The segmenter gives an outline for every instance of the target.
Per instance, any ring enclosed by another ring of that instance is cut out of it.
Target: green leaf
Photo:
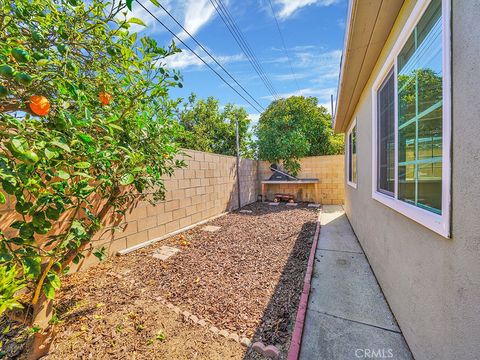
[[[132,17],[133,18],[129,18],[128,23],[132,23],[137,24],[143,26],[147,26],[142,20],[138,18]]]
[[[82,172],[74,172],[73,175],[82,177],[90,179],[91,179],[95,178],[90,175],[86,173]]]
[[[90,167],[92,165],[88,162],[78,162],[74,164],[74,167],[77,168],[82,169],[86,169]]]
[[[133,0],[126,0],[126,4],[128,9],[131,11],[132,11],[132,4]]]
[[[70,147],[66,144],[62,142],[56,141],[51,141],[50,144],[66,151],[67,152],[71,152],[71,151]]]
[[[107,248],[103,247],[99,249],[98,249],[93,252],[93,255],[97,257],[100,261],[103,261],[106,257],[106,249]]]
[[[93,142],[93,138],[89,135],[88,134],[78,133],[77,135],[84,143],[88,144],[92,142]]]
[[[158,7],[160,6],[160,3],[156,0],[150,0],[151,2],[152,3]]]
[[[13,151],[14,149],[14,152],[21,153],[23,153],[28,150],[28,144],[26,140],[24,138],[16,137],[11,140],[11,146]]]
[[[32,237],[34,234],[34,227],[33,223],[26,223],[22,225],[20,229],[19,234],[23,239],[27,239]]]
[[[28,150],[23,153],[18,155],[17,158],[23,161],[28,164],[35,164],[39,159],[38,155],[34,152],[30,150]]]
[[[52,285],[51,283],[47,282],[44,285],[44,290],[45,294],[48,299],[53,300],[55,297],[55,289]]]
[[[25,216],[33,205],[31,202],[22,202],[17,200],[17,202],[15,205],[15,210],[19,213]]]
[[[48,207],[45,212],[45,213],[47,217],[48,218],[52,220],[58,220],[60,216],[61,210],[53,207]]]
[[[120,179],[120,184],[124,186],[131,184],[134,180],[134,176],[132,174],[128,173],[122,175]]]
[[[39,276],[41,272],[41,259],[39,255],[31,256],[28,255],[21,258],[22,263],[25,275],[30,278],[35,278]]]
[[[53,273],[50,272],[47,276],[47,279],[54,289],[58,290],[61,286],[61,282],[60,279],[57,274]]]
[[[11,178],[10,179],[6,179],[2,181],[2,186],[4,190],[6,193],[12,195],[16,193],[17,187],[16,188],[17,183],[15,179]]]
[[[66,172],[62,170],[58,170],[56,173],[56,177],[57,176],[62,179],[67,180],[70,178],[70,174],[69,174]]]
[[[0,204],[5,204],[6,202],[6,198],[4,194],[0,192]]]
[[[58,152],[49,150],[48,148],[45,148],[44,152],[46,157],[48,158],[46,159],[50,159],[49,160],[54,158],[58,156],[59,155]]]

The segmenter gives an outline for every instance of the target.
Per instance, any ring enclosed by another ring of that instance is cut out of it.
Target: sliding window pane
[[[353,183],[357,183],[357,167],[356,144],[356,124],[352,129],[351,131],[348,135],[348,147],[349,151],[348,158],[348,180]]]
[[[442,111],[443,107],[442,88],[442,37],[441,0],[432,0],[397,59],[398,75],[397,79],[398,89],[398,163],[399,178],[398,198],[433,212],[441,214],[442,185],[442,124],[443,120]]]
[[[377,103],[378,107],[377,112],[377,167],[377,190],[383,193],[393,196],[394,190],[394,163],[395,159],[394,152],[395,150],[394,145],[395,141],[394,130],[394,97],[394,77],[392,71],[387,77],[377,93],[378,98]]]

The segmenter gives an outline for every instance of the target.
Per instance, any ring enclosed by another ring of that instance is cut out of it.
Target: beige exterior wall
[[[479,5],[477,1],[452,1],[453,118],[452,123],[452,235],[451,239],[444,238],[384,205],[372,199],[372,109],[371,86],[413,6],[415,1],[406,1],[353,115],[357,120],[357,142],[358,179],[357,190],[346,184],[345,205],[348,216],[414,356],[417,360],[450,359],[463,360],[478,359],[480,355],[480,204],[480,123],[479,118],[480,110],[478,74],[480,67],[480,38]]]
[[[281,193],[294,195],[296,201],[305,201],[323,204],[344,204],[344,159],[343,155],[332,155],[330,156],[320,156],[301,158],[301,170],[297,177],[302,178],[318,178],[319,182],[315,184],[283,185],[284,184],[268,184],[266,187],[266,195],[267,199],[273,200],[275,193]],[[261,181],[269,178],[273,174],[269,167],[271,163],[261,161],[258,168],[259,182],[259,195],[261,192]]]

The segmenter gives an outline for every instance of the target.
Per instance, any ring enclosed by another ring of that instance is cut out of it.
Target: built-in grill
[[[318,183],[319,180],[316,178],[298,178],[294,176],[289,174],[278,166],[279,165],[274,163],[269,166],[273,173],[269,179],[261,181],[262,187],[262,200],[265,201],[266,199],[266,189],[267,185],[272,184],[311,184]],[[284,194],[276,193],[274,200],[285,200],[289,201],[294,199],[293,195],[289,194]]]
[[[268,180],[269,181],[287,181],[298,180],[297,178],[279,169],[278,165],[274,163],[270,165],[270,169],[271,169],[273,173],[271,176]]]

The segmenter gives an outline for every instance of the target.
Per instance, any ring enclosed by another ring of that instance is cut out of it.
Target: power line
[[[229,31],[243,52],[247,57],[249,61],[275,100],[279,98],[278,93],[275,89],[273,85],[254,52],[246,40],[245,37],[237,25],[231,14],[228,9],[221,0],[210,0],[210,1],[214,7]]]
[[[296,75],[293,69],[292,63],[286,47],[285,41],[278,22],[273,6],[271,0],[268,0],[275,20],[276,26],[280,36],[282,43],[283,48],[288,60],[291,72],[295,81],[297,88],[298,92],[300,90]]]
[[[212,4],[227,28],[239,46],[242,51],[246,56],[252,66],[274,99],[278,99],[279,98],[278,94],[263,68],[252,49],[246,40],[243,34],[237,25],[235,21],[231,15],[227,7],[223,4],[222,0],[209,0]]]
[[[259,107],[263,108],[261,104],[254,98],[250,94],[228,71],[222,66],[200,42],[198,42],[196,38],[188,32],[185,28],[163,5],[159,4],[159,5],[168,15],[193,41],[212,59],[230,78],[249,96]]]
[[[226,84],[234,91],[254,109],[259,113],[262,112],[246,98],[236,89],[219,73],[212,67],[189,46],[181,39],[169,28],[139,1],[137,0],[140,6],[148,13],[160,24],[173,36],[180,42],[198,58],[203,63],[210,69]],[[252,97],[249,93],[245,91],[250,97]],[[261,105],[260,108],[264,109]]]

